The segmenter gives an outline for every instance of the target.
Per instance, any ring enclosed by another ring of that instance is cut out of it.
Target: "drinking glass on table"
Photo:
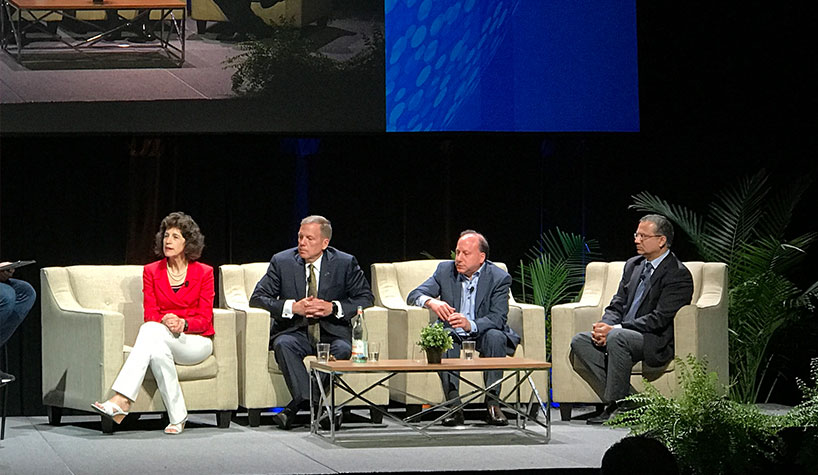
[[[318,362],[322,363],[326,363],[329,361],[330,349],[330,343],[317,343],[317,356]]]
[[[474,360],[475,345],[475,341],[463,341],[462,344],[462,352],[465,360]]]
[[[380,346],[379,342],[373,342],[369,341],[368,344],[368,362],[377,362],[379,359],[380,350]]]

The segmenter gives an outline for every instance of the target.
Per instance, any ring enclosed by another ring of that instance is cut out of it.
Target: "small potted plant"
[[[453,348],[453,341],[451,335],[444,328],[442,322],[437,322],[422,329],[420,335],[420,341],[416,343],[425,351],[428,363],[433,364],[439,364],[443,353],[447,350]]]

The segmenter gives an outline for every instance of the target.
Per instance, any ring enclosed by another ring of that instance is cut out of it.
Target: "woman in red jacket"
[[[164,259],[146,265],[143,270],[144,320],[133,348],[112,387],[115,396],[103,403],[95,402],[92,407],[102,414],[110,417],[117,423],[121,423],[137,396],[148,367],[151,368],[168,414],[170,423],[165,429],[165,434],[179,434],[184,430],[187,412],[178,379],[175,364],[192,365],[200,363],[212,354],[214,279],[213,268],[197,261],[204,247],[204,237],[195,221],[185,213],[175,212],[164,218],[156,235],[155,250],[158,255],[164,255]]]

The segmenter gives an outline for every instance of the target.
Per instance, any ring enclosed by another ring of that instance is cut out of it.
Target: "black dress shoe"
[[[442,424],[443,426],[450,427],[461,426],[465,424],[464,414],[462,410],[459,410],[443,419]]]
[[[498,405],[489,405],[487,408],[487,412],[486,423],[490,425],[500,426],[504,426],[508,425],[508,421],[506,417]]]
[[[319,427],[323,430],[330,431],[330,421],[329,417],[325,417],[319,421]],[[343,414],[338,412],[335,417],[335,430],[339,430],[342,424]]]
[[[15,376],[11,375],[11,374],[0,371],[0,384],[6,384],[15,381]]]
[[[595,416],[591,417],[586,420],[586,424],[591,425],[599,425],[603,424],[609,420],[614,414],[617,410],[617,403],[611,403],[606,406],[601,413]]]
[[[295,413],[289,408],[285,408],[275,416],[275,421],[279,428],[283,430],[291,430],[292,428],[295,417]]]

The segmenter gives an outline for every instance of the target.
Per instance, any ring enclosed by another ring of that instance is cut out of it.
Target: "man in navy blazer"
[[[316,352],[314,330],[320,328],[320,342],[330,344],[330,353],[337,359],[348,359],[351,354],[351,331],[350,320],[356,315],[357,307],[370,307],[374,300],[369,283],[354,256],[328,246],[332,233],[331,222],[322,216],[308,216],[302,220],[298,235],[298,246],[278,253],[272,257],[267,272],[257,284],[250,299],[250,305],[268,310],[271,315],[270,345],[293,399],[275,419],[281,429],[291,429],[296,412],[309,407],[310,379],[302,359]]]
[[[608,420],[617,408],[617,402],[631,393],[630,376],[633,365],[643,360],[646,367],[660,368],[668,364],[674,357],[674,318],[678,310],[692,301],[693,283],[690,272],[669,249],[674,237],[673,225],[662,215],[646,215],[641,219],[634,237],[638,255],[629,259],[625,264],[618,290],[605,310],[601,320],[593,325],[592,331],[578,333],[571,341],[571,360],[575,370],[592,386],[606,405],[602,413],[587,420],[588,424],[600,424]]]
[[[447,351],[445,358],[459,358],[462,341],[473,340],[477,351],[484,357],[502,357],[513,354],[521,339],[507,324],[509,290],[511,285],[511,276],[488,260],[489,246],[486,238],[476,231],[466,230],[461,233],[455,252],[455,260],[440,263],[433,275],[408,295],[407,303],[428,308],[435,312],[452,336],[454,343],[453,348]],[[455,404],[459,404],[459,377],[453,372],[440,372],[444,396]],[[487,397],[487,423],[495,425],[507,425],[507,420],[496,400]],[[461,410],[443,420],[443,424],[449,426],[462,425],[465,419]],[[484,380],[487,387],[501,379],[503,371],[484,371]],[[499,396],[500,390],[499,386],[490,391],[495,397]]]

